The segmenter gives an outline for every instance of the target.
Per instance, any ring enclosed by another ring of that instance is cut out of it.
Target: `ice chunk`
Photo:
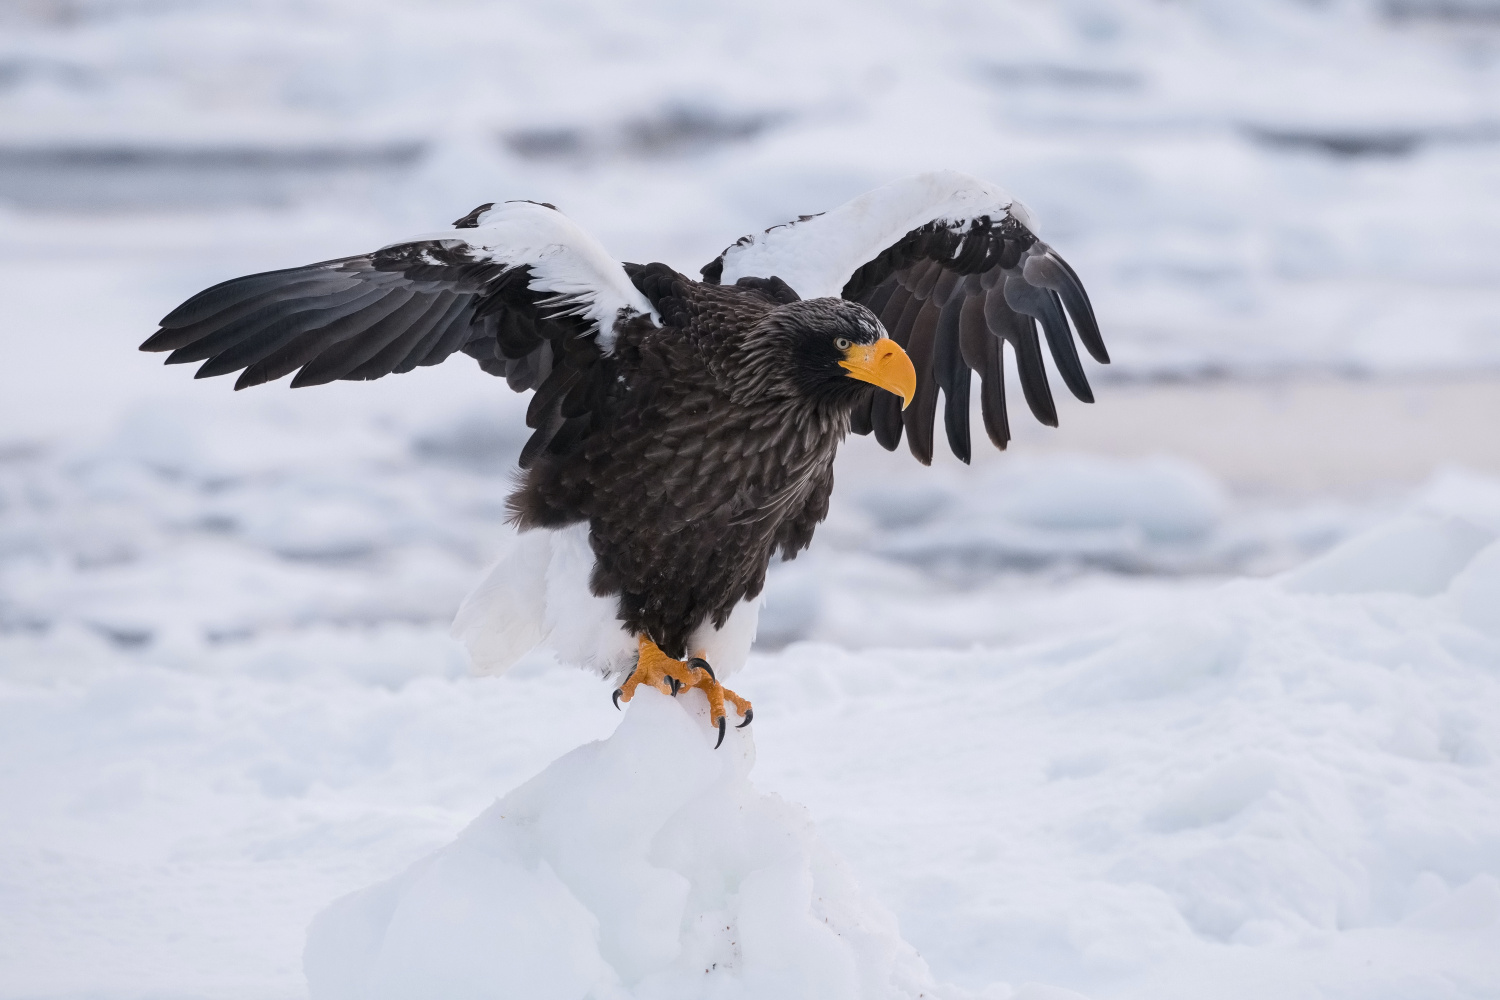
[[[1480,552],[1453,580],[1450,593],[1460,617],[1465,623],[1500,637],[1500,542],[1495,542]]]
[[[1420,511],[1441,516],[1459,517],[1495,532],[1500,532],[1500,479],[1461,468],[1446,468],[1434,475],[1415,498],[1415,508]]]
[[[391,881],[349,895],[322,912],[310,928],[304,961],[313,1000],[427,1000],[514,996],[537,1000],[600,998],[890,998],[958,996],[934,984],[925,963],[899,935],[893,916],[861,891],[843,866],[818,840],[804,812],[748,784],[754,753],[750,730],[734,731],[716,752],[703,698],[695,692],[675,700],[642,688],[613,736],[570,752],[484,813],[452,843]]]
[[[1291,592],[1337,594],[1392,592],[1428,597],[1442,592],[1478,551],[1494,540],[1495,534],[1462,518],[1412,514],[1377,527],[1346,542],[1327,553],[1282,576],[1282,585]]]
[[[1252,755],[1227,761],[1169,791],[1145,817],[1148,827],[1159,832],[1172,832],[1199,828],[1231,819],[1265,796],[1278,783],[1280,768],[1275,761],[1262,755]]]
[[[1500,881],[1490,874],[1480,874],[1450,893],[1440,889],[1440,898],[1418,910],[1407,918],[1408,924],[1437,930],[1456,930],[1487,927],[1500,922]]]
[[[1089,456],[1067,456],[1053,460],[1013,485],[999,502],[1004,514],[1019,523],[1056,530],[1102,529],[1133,525],[1151,540],[1178,540],[1198,538],[1213,530],[1221,518],[1226,502],[1221,485],[1197,467],[1178,460],[1161,456],[1133,463]]]

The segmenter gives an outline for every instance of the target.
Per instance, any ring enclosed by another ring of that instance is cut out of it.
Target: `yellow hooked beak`
[[[873,344],[851,346],[845,353],[845,359],[837,363],[849,372],[850,377],[867,382],[900,396],[903,401],[903,409],[911,403],[916,390],[916,375],[912,361],[903,349],[890,338],[881,338]]]

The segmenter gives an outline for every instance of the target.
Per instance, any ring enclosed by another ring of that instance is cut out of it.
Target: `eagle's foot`
[[[734,705],[743,720],[736,728],[743,728],[751,723],[753,716],[751,703],[718,683],[711,666],[702,657],[695,657],[686,662],[668,656],[649,638],[640,636],[637,665],[625,682],[613,692],[613,701],[617,709],[621,701],[630,701],[641,684],[648,684],[669,695],[676,696],[683,688],[697,688],[703,690],[709,702],[710,714],[720,734],[714,748],[722,744],[727,730],[727,716],[726,701]]]
[[[750,702],[718,683],[711,666],[702,657],[693,657],[687,664],[694,669],[695,679],[693,686],[703,690],[709,701],[710,715],[719,731],[715,749],[721,746],[727,731],[727,719],[726,700],[733,704],[743,719],[735,728],[743,728],[753,721],[753,710]]]
[[[639,640],[639,652],[637,666],[621,687],[616,689],[613,695],[614,704],[618,709],[620,701],[630,701],[641,684],[647,684],[668,695],[675,696],[682,688],[696,686],[696,679],[689,665],[664,653],[648,638],[641,636]]]

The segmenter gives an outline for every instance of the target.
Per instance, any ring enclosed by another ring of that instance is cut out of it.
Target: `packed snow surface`
[[[314,921],[305,958],[312,1000],[416,1000],[437,995],[458,1000],[509,995],[548,1000],[603,998],[907,998],[935,988],[916,952],[899,938],[893,916],[862,893],[849,871],[816,839],[805,811],[754,789],[746,778],[755,758],[751,734],[737,730],[717,753],[712,747],[706,699],[699,692],[685,697],[694,711],[647,687],[634,699],[623,723],[608,740],[575,749],[486,811],[451,844],[398,877],[342,899]]]
[[[932,995],[1046,996],[1039,983],[1097,998],[1494,997],[1500,980],[1500,616],[1500,481],[1451,471],[1400,502],[1253,506],[1182,462],[1040,457],[909,475],[908,458],[852,446],[835,508],[813,551],[771,573],[764,643],[737,681],[757,720],[715,755],[708,726],[677,702],[647,696],[619,717],[598,678],[530,656],[503,678],[474,678],[446,626],[497,545],[506,443],[467,418],[409,426],[313,413],[195,422],[172,408],[145,411],[97,447],[10,455],[4,467],[0,716],[0,997],[302,996],[304,932],[333,899],[360,892],[314,923],[308,967],[316,996],[377,973],[396,997],[400,971],[444,966],[455,997],[498,973],[469,943],[532,901],[561,922],[544,946],[583,956],[547,988],[578,996],[673,996],[696,961],[736,948],[694,921],[722,910],[732,931],[774,912],[825,917],[845,934],[806,962],[811,982],[853,966],[877,981],[948,984]],[[752,963],[754,947],[722,982],[747,997],[785,971]],[[779,911],[753,891],[760,870],[779,887]],[[628,925],[647,936],[630,948],[616,936]]]

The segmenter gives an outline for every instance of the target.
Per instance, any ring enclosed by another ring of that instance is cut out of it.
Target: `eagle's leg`
[[[617,708],[620,701],[630,702],[640,684],[645,683],[669,695],[674,695],[683,687],[695,686],[696,681],[688,664],[667,655],[648,637],[642,634],[639,638],[639,649],[637,666],[621,687],[614,692],[614,700]]]

